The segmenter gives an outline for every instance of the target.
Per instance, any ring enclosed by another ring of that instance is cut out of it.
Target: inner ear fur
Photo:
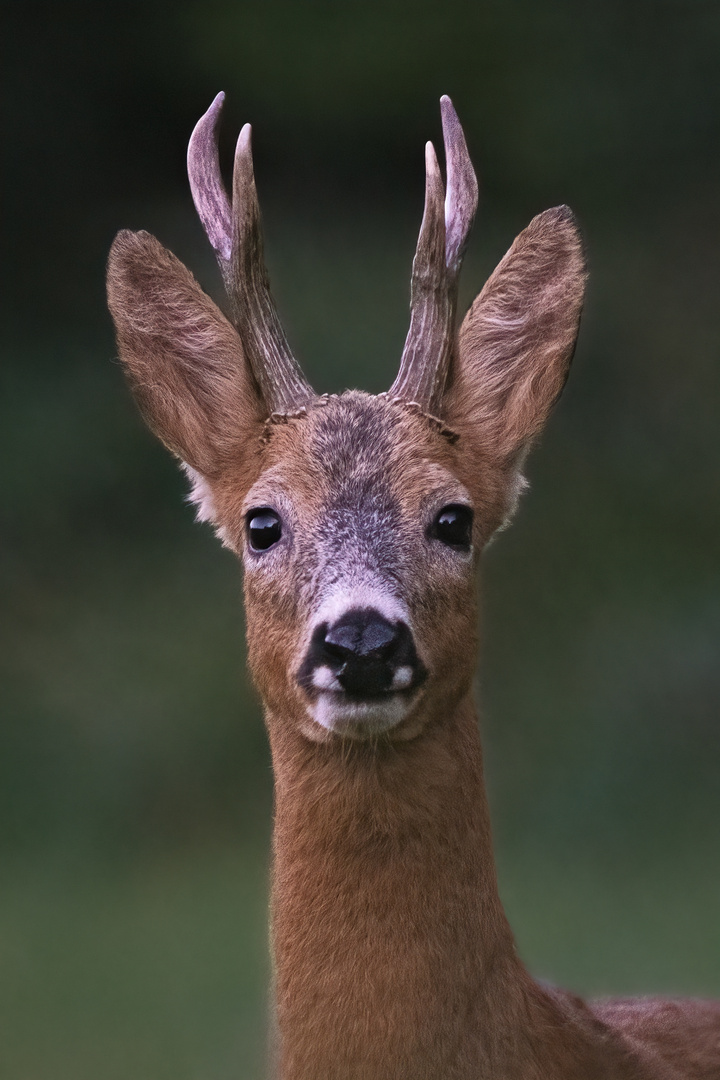
[[[266,413],[256,384],[246,362],[239,335],[183,264],[147,232],[121,231],[117,236],[110,251],[107,279],[108,301],[115,325],[119,352],[136,400],[150,428],[174,454],[207,479],[215,478],[257,439]]]
[[[516,239],[466,314],[459,332],[443,412],[448,424],[485,459],[495,460],[505,469],[517,472],[531,444],[539,434],[566,381],[578,331],[586,278],[586,268],[581,238],[572,212],[564,205],[539,214]]]

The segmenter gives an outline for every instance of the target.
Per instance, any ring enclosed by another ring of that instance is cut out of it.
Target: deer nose
[[[425,675],[417,655],[410,629],[403,621],[391,622],[375,609],[353,609],[343,614],[334,624],[323,623],[314,631],[309,651],[300,674],[300,682],[307,687],[340,689],[354,697],[365,697],[415,688]],[[326,685],[329,676],[331,686]]]
[[[386,660],[390,658],[399,641],[399,629],[379,614],[371,611],[352,613],[329,628],[325,634],[322,644],[327,654],[332,658],[345,662],[359,660],[363,661]]]

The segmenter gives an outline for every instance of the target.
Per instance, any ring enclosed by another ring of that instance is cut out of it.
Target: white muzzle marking
[[[309,708],[310,715],[314,721],[326,730],[360,739],[364,738],[369,734],[378,734],[390,730],[398,725],[409,712],[410,702],[399,694],[389,693],[381,698],[365,702],[352,700],[343,693],[327,691],[320,693],[316,701]]]
[[[404,693],[412,683],[413,672],[409,666],[398,667],[388,692],[366,701],[354,699],[348,696],[329,666],[321,664],[313,671],[311,679],[313,689],[318,692],[316,698],[307,704],[309,714],[315,723],[326,730],[358,739],[391,730],[403,720],[412,707],[412,697]],[[388,590],[361,583],[333,591],[322,603],[316,614],[308,635],[308,642],[319,626],[326,624],[332,626],[353,610],[373,610],[391,623],[403,622],[411,629],[410,616],[406,605]]]

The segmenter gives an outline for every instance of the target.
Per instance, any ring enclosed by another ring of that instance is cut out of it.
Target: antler
[[[262,234],[251,152],[251,126],[246,124],[239,135],[234,162],[232,206],[225,190],[220,171],[218,149],[218,128],[224,95],[221,91],[193,130],[188,149],[188,174],[194,203],[208,238],[215,251],[231,305],[232,317],[265,402],[271,413],[292,413],[317,396],[304,377],[291,352],[275,308],[263,259]]]
[[[426,184],[424,213],[413,264],[411,287],[411,318],[398,375],[389,392],[390,396],[417,403],[432,415],[439,411],[450,363],[457,303],[457,286],[463,256],[477,206],[478,186],[460,123],[449,97],[443,96],[440,101],[447,172],[447,190],[445,194],[435,151],[431,142],[426,145]]]

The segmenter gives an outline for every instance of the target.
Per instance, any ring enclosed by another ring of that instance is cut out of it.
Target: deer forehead
[[[245,510],[277,501],[306,526],[330,516],[341,535],[372,533],[373,525],[415,518],[438,499],[468,500],[468,493],[455,475],[452,448],[427,418],[388,398],[351,391],[312,408],[300,419],[272,426],[263,471],[245,499]]]
[[[426,419],[389,400],[352,391],[309,410],[303,418],[275,427],[266,449],[265,468],[244,501],[245,516],[254,508],[269,506],[281,514],[291,540],[267,558],[246,555],[246,593],[249,601],[267,607],[268,596],[284,610],[291,595],[312,621],[321,618],[331,621],[349,607],[375,607],[393,620],[406,618],[416,592],[432,588],[435,574],[427,549],[427,529],[438,509],[449,502],[469,501],[468,493],[452,472],[453,449]]]

